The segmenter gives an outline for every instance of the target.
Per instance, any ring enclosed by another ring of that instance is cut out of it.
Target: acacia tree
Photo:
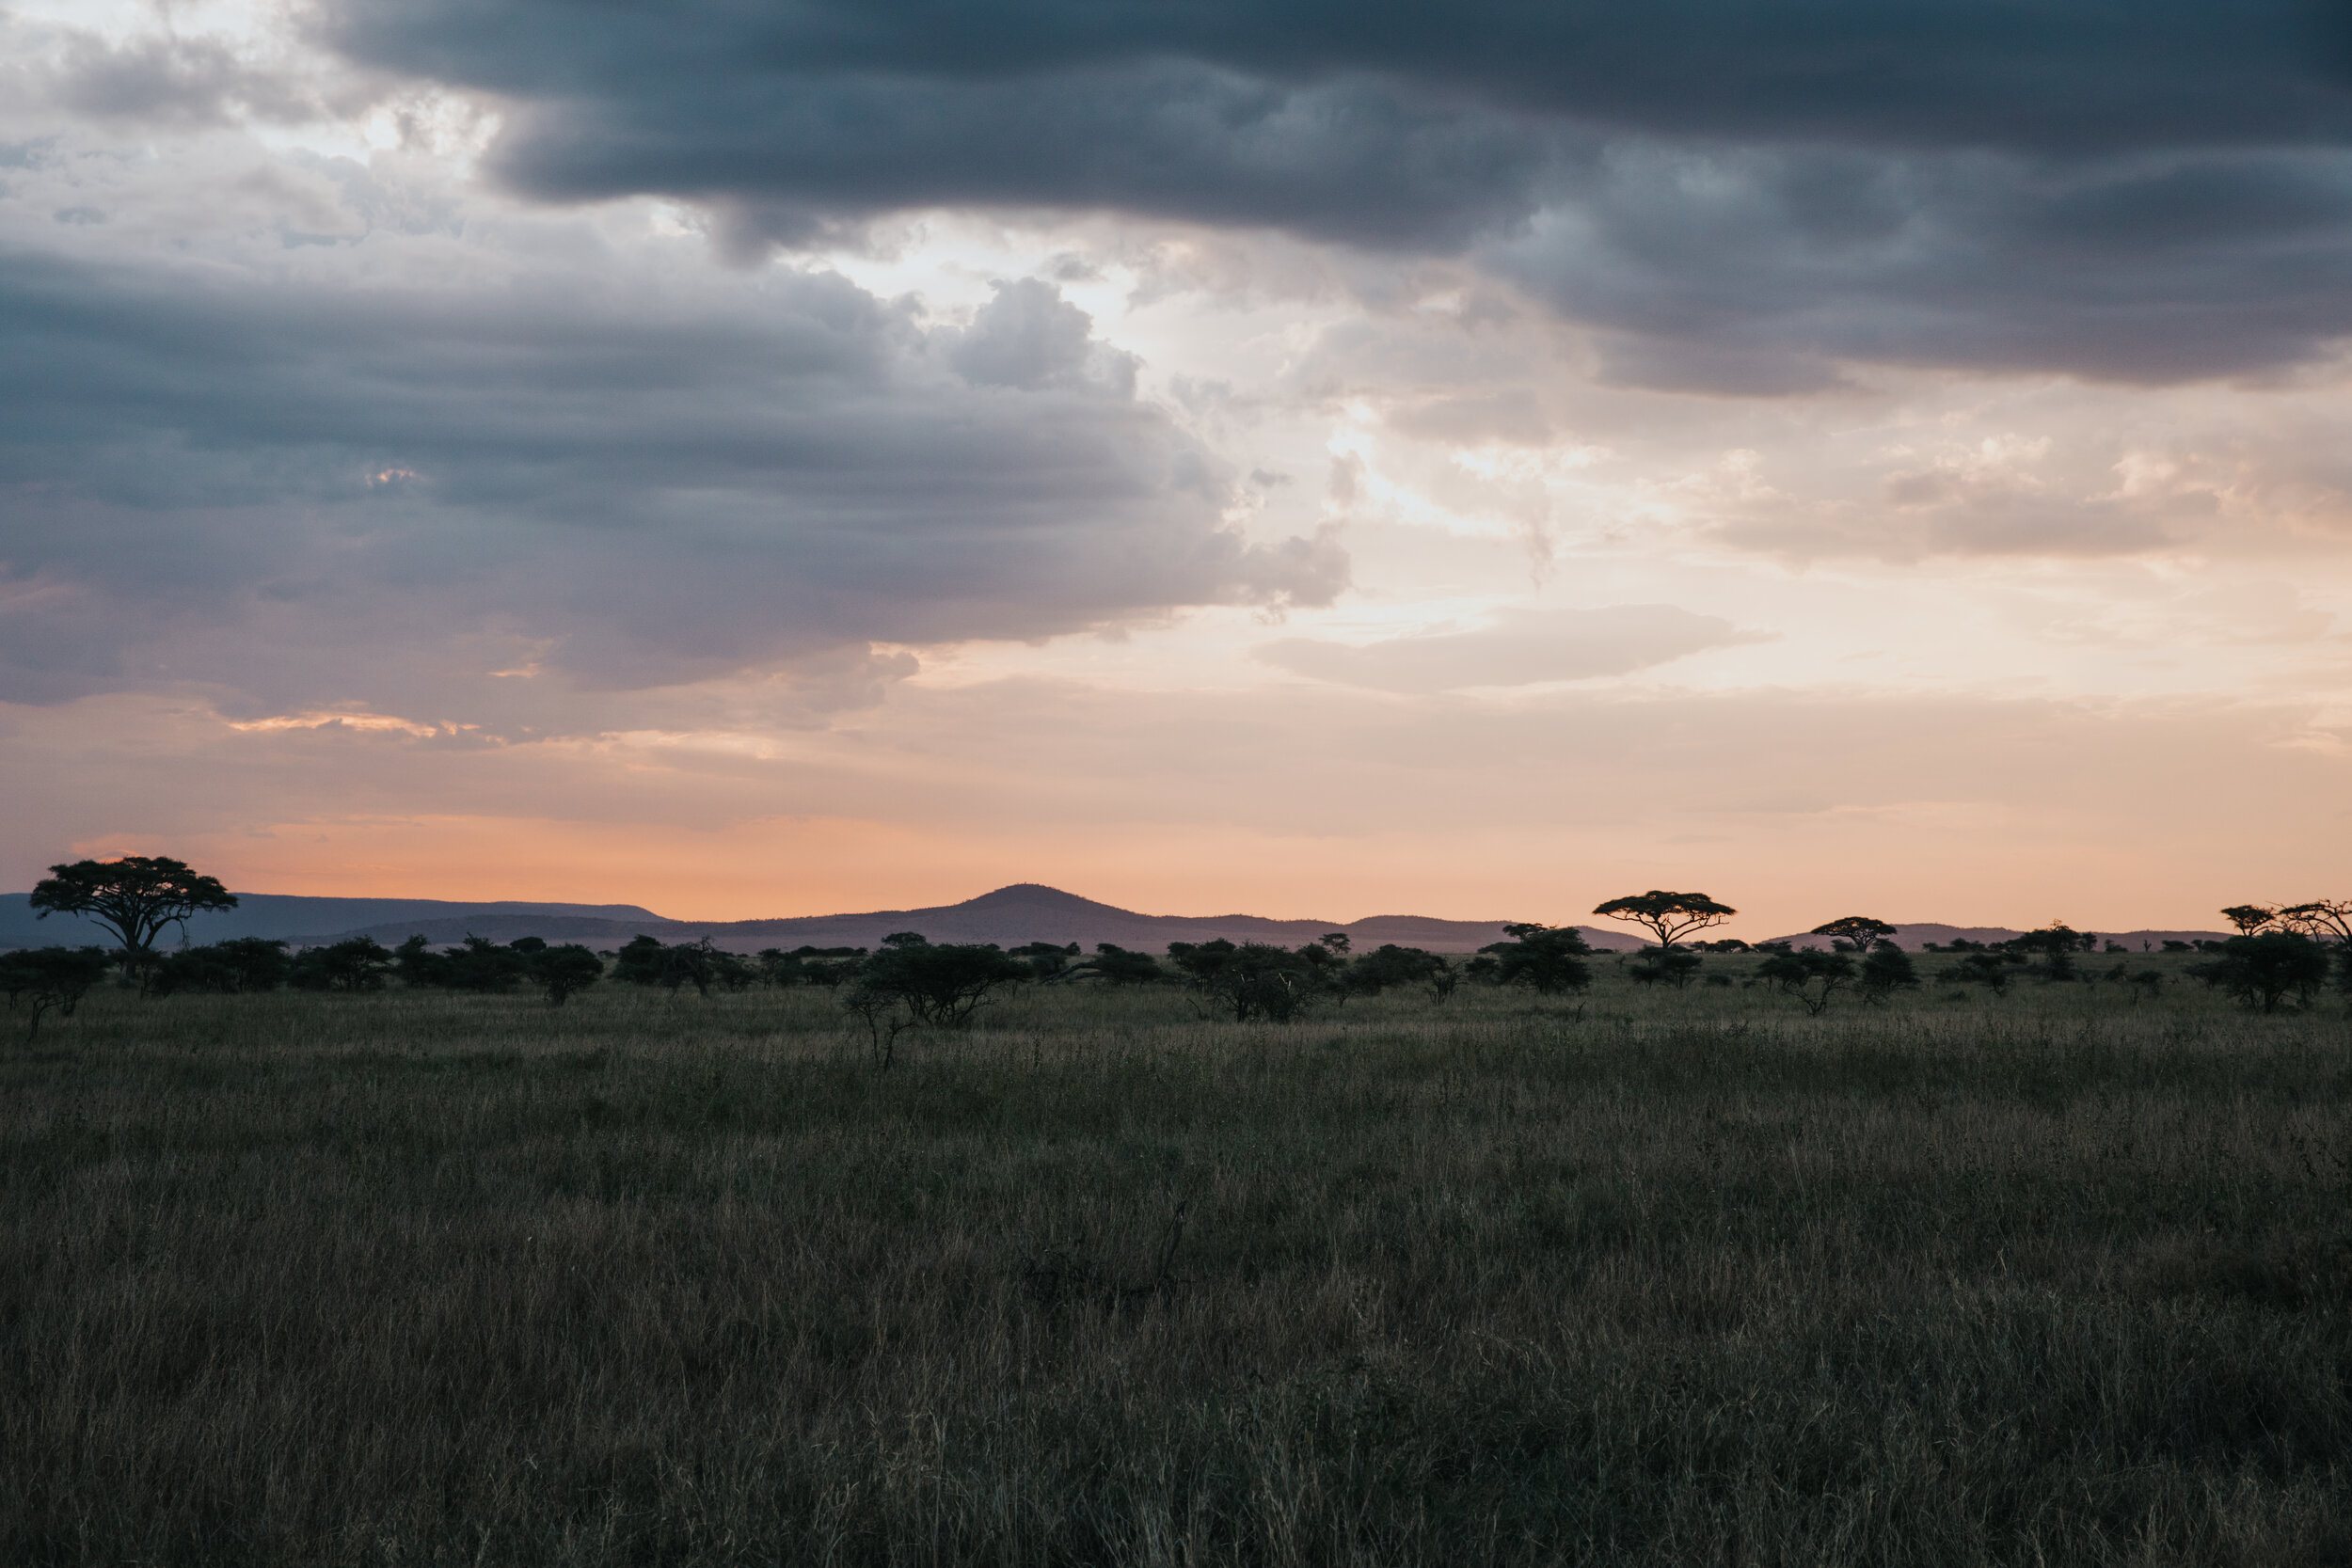
[[[31,1010],[26,1038],[28,1044],[36,1036],[43,1014],[55,1006],[62,1017],[72,1017],[84,994],[103,976],[110,963],[107,955],[99,947],[68,948],[60,947],[18,950],[0,955],[0,992],[5,992],[11,1010],[22,999]]]
[[[2282,911],[2268,906],[2247,904],[2225,908],[2219,911],[2233,925],[2241,935],[2252,935],[2280,917]]]
[[[1827,936],[1851,942],[1856,950],[1867,953],[1882,942],[1890,942],[1898,929],[1894,925],[1871,917],[1850,915],[1813,927],[1810,934]]]
[[[1501,984],[1527,986],[1540,995],[1583,991],[1590,984],[1590,968],[1584,961],[1593,952],[1575,927],[1551,927],[1536,923],[1514,923],[1502,927],[1512,942],[1493,944],[1483,950],[1499,960],[1495,977]]]
[[[2323,899],[2290,906],[2277,911],[2277,918],[2291,929],[2315,940],[2352,947],[2352,900],[2327,900]]]
[[[2307,1006],[2327,976],[2328,966],[2327,951],[2312,940],[2293,932],[2276,931],[2225,939],[2218,958],[2193,967],[2191,973],[2246,1006],[2265,1014],[2275,1013],[2291,993]]]
[[[128,856],[110,862],[86,861],[52,865],[52,875],[37,884],[28,900],[40,920],[52,913],[85,915],[114,931],[121,946],[120,960],[127,974],[151,957],[153,941],[168,926],[184,923],[193,913],[236,908],[239,900],[216,879],[194,872],[186,863],[167,857]]]
[[[2332,946],[2339,970],[2339,986],[2352,992],[2352,900],[2332,900],[2321,899],[2290,906],[2280,911],[2278,918],[2287,928],[2325,945]]]
[[[1852,983],[1856,974],[1851,958],[1847,954],[1808,949],[1777,950],[1757,969],[1757,975],[1772,984],[1778,990],[1800,1001],[1810,1015],[1820,1016],[1837,991]]]
[[[1642,927],[1652,933],[1661,948],[1670,948],[1690,932],[1716,926],[1735,916],[1738,911],[1715,901],[1703,893],[1686,893],[1651,890],[1644,894],[1614,898],[1596,907],[1594,914]]]

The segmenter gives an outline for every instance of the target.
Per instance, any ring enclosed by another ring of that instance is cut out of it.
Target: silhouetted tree
[[[1237,1022],[1291,1022],[1328,991],[1326,969],[1332,955],[1317,947],[1318,958],[1263,942],[1237,944],[1222,938],[1200,943],[1170,943],[1168,950],[1171,959],[1198,991],[1223,1009],[1230,1009]]]
[[[2278,919],[2281,911],[2268,906],[2244,904],[2224,908],[2220,911],[2233,925],[2241,935],[2252,935]]]
[[[1882,940],[1861,961],[1858,978],[1860,994],[1867,1001],[1883,1004],[1898,990],[1915,990],[1921,984],[1910,955],[1891,942]]]
[[[1965,953],[1957,966],[1945,972],[1943,978],[1953,982],[1983,985],[1996,994],[2004,994],[2010,981],[2026,961],[2023,954],[2008,952],[1994,952],[1981,949]]]
[[[2331,948],[2338,967],[2338,987],[2352,993],[2352,901],[2322,899],[2291,906],[2280,911],[2280,918],[2289,928]]]
[[[1652,985],[1662,983],[1678,990],[1686,989],[1703,966],[1704,960],[1699,954],[1675,946],[1643,951],[1626,969],[1626,974],[1638,984]]]
[[[603,975],[603,963],[596,953],[582,944],[543,945],[540,949],[525,953],[529,976],[543,989],[550,1006],[562,1006],[571,996],[596,984]]]
[[[1075,971],[1082,966],[1073,966],[1073,960],[1081,951],[1076,943],[1061,944],[1040,941],[1010,949],[1009,956],[1028,964],[1030,978],[1042,982],[1063,977],[1076,977]]]
[[[2266,1014],[2274,1013],[2290,994],[2306,1005],[2327,978],[2329,967],[2328,951],[2310,939],[2294,932],[2275,931],[2229,938],[2220,944],[2219,957],[2193,967],[2192,974],[2242,1004]]]
[[[23,1005],[30,1011],[26,1041],[35,1039],[42,1016],[54,1007],[61,1017],[72,1017],[86,993],[103,978],[114,960],[103,948],[51,946],[0,953],[0,990],[5,992],[11,1011]]]
[[[1148,953],[1127,950],[1111,943],[1098,943],[1095,955],[1081,967],[1113,986],[1153,984],[1168,978],[1155,958]]]
[[[247,937],[187,948],[162,955],[145,971],[144,994],[160,997],[183,992],[241,993],[269,991],[283,984],[291,966],[285,941]]]
[[[1583,991],[1591,982],[1591,972],[1586,960],[1593,951],[1575,927],[1555,927],[1534,923],[1515,923],[1502,927],[1511,941],[1487,946],[1480,951],[1496,961],[1495,979],[1503,984],[1525,986],[1545,996]]]
[[[1856,971],[1851,958],[1844,953],[1809,948],[1774,951],[1757,969],[1758,977],[1769,981],[1783,993],[1796,997],[1812,1016],[1823,1012],[1836,991],[1853,983]]]
[[[504,946],[470,933],[457,948],[437,950],[421,934],[413,935],[394,950],[395,972],[406,986],[480,992],[510,991],[530,974],[530,954],[547,946],[542,939],[523,938],[537,947]]]
[[[1739,912],[1701,893],[1684,893],[1651,890],[1644,894],[1614,898],[1594,909],[1594,914],[1639,926],[1650,931],[1661,948],[1671,948],[1689,932],[1719,925]]]
[[[296,989],[327,990],[370,991],[381,990],[394,955],[371,937],[359,936],[324,946],[306,949],[296,955],[287,974],[287,983]]]
[[[2046,982],[2066,982],[2077,978],[2074,954],[2095,950],[2098,940],[2095,934],[2077,932],[2061,922],[2054,922],[2051,926],[2023,934],[1998,944],[2002,951],[2021,955],[2041,955],[2043,959],[2042,977]]]
[[[2317,941],[2352,948],[2352,901],[2328,900],[2323,899],[2289,906],[2278,911],[2278,918],[2291,929]]]
[[[661,987],[673,994],[689,983],[704,997],[714,983],[730,991],[743,991],[760,978],[761,971],[739,955],[718,949],[708,936],[695,942],[666,945],[651,936],[640,935],[614,954],[613,977],[628,983]]]
[[[962,1026],[999,988],[1029,978],[1030,969],[992,945],[933,944],[919,938],[906,942],[885,937],[883,949],[866,961],[855,987],[861,1005],[869,998],[903,1006],[914,1022],[933,1026]]]
[[[239,900],[215,879],[197,873],[184,863],[167,857],[127,856],[108,863],[92,860],[52,865],[50,877],[39,882],[28,898],[40,920],[54,912],[86,916],[114,931],[121,945],[120,961],[127,975],[150,958],[154,939],[168,926],[183,924],[194,913],[235,908]]]
[[[1427,984],[1435,972],[1451,968],[1441,958],[1420,949],[1390,943],[1355,958],[1347,967],[1343,982],[1349,992],[1370,996],[1379,995],[1384,990]]]
[[[1849,942],[1855,950],[1867,953],[1879,942],[1891,940],[1898,929],[1894,925],[1872,917],[1850,915],[1813,927],[1810,934],[1827,936]]]

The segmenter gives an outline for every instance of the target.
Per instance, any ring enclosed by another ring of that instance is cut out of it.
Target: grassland
[[[2343,1003],[2262,1019],[2186,985],[2137,1003],[2123,986],[2047,986],[1804,1012],[1758,989],[1641,992],[1607,966],[1581,1009],[1490,990],[1358,1001],[1284,1029],[1200,1020],[1175,992],[1021,994],[965,1034],[911,1037],[896,1070],[875,1073],[823,991],[672,998],[604,988],[566,1005],[438,995],[91,998],[76,1021],[0,1049],[0,1562],[46,1563],[2313,1563],[2352,1561],[2352,1031]]]

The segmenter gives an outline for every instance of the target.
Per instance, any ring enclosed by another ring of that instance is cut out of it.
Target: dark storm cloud
[[[2014,370],[2072,370],[2117,379],[2157,382],[2254,371],[2305,359],[2352,327],[2352,156],[2320,150],[2163,152],[2086,162],[2033,162],[2000,153],[1896,155],[1818,150],[1701,150],[1647,147],[1616,149],[1589,167],[1570,202],[1527,235],[1486,249],[1486,261],[1581,319],[1624,336],[1602,342],[1616,378],[1641,384],[1753,390],[1807,390],[1835,379],[1830,357]]]
[[[692,109],[700,92],[715,87],[899,79],[946,84],[1049,80],[1161,60],[1188,60],[1274,82],[1311,83],[1351,74],[1376,76],[1507,108],[1648,133],[1931,146],[1995,145],[2058,150],[2335,135],[2345,129],[2348,23],[2335,0],[2257,0],[2226,8],[2199,0],[1493,0],[1455,6],[1352,0],[793,0],[753,6],[717,0],[624,8],[572,0],[339,0],[326,10],[326,31],[348,51],[386,65],[545,101],[624,103],[710,126],[726,108]]]
[[[2352,8],[2330,0],[2118,5],[2077,0],[1819,0],[1345,6],[1327,0],[1128,4],[839,0],[618,8],[555,0],[334,0],[326,33],[362,62],[504,94],[512,112],[491,165],[522,191],[562,201],[655,191],[710,204],[737,243],[810,244],[866,215],[926,204],[1111,209],[1405,250],[1470,254],[1603,331],[1613,374],[1628,382],[1739,391],[1804,391],[1834,383],[1837,358],[2065,371],[2149,381],[2237,372],[2307,359],[2352,326],[2343,244],[2352,214]]]
[[[1090,341],[1087,318],[1039,283],[1005,289],[965,329],[933,328],[834,276],[774,272],[723,297],[675,300],[656,290],[539,277],[437,290],[276,286],[188,269],[106,268],[14,253],[0,266],[0,697],[42,700],[171,680],[225,683],[263,705],[360,696],[385,702],[514,664],[622,689],[833,657],[842,645],[1038,636],[1198,603],[1324,603],[1344,583],[1345,559],[1327,542],[1250,546],[1220,524],[1225,484],[1205,455],[1128,391],[1129,367]]]

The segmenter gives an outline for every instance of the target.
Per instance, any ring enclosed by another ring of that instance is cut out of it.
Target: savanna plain
[[[1393,990],[1278,1025],[1208,1017],[1178,990],[1025,987],[962,1029],[908,1033],[886,1072],[829,992],[594,990],[559,1007],[521,994],[92,995],[74,1018],[0,1046],[0,1560],[11,1563],[1011,1563],[2282,1564],[2352,1562],[2352,1020],[2340,997],[2265,1017],[2190,981],[1925,990],[1814,1016],[1764,987],[1639,988],[1607,960],[1580,1003],[1469,985],[1446,1001]]]

